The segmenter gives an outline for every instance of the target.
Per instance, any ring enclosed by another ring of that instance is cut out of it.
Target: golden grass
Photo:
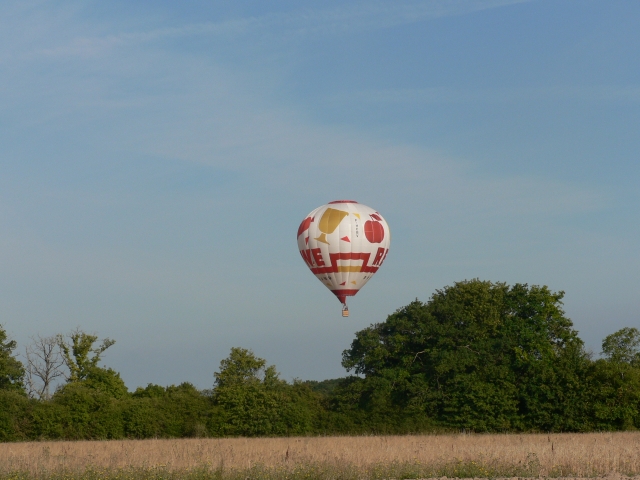
[[[4,472],[22,472],[38,475],[42,472],[69,471],[85,471],[89,469],[125,470],[130,469],[161,469],[165,471],[185,471],[203,468],[248,472],[259,468],[282,471],[324,465],[331,465],[371,474],[353,474],[373,479],[375,469],[385,465],[413,465],[426,467],[415,471],[462,476],[466,470],[473,476],[497,476],[502,472],[510,476],[588,477],[610,475],[640,475],[640,433],[627,433],[555,434],[451,435],[259,438],[48,442],[8,443],[0,444],[0,469]],[[470,471],[468,466],[477,466],[477,470]]]

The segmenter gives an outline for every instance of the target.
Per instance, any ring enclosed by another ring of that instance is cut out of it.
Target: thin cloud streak
[[[387,2],[363,3],[353,6],[346,6],[330,9],[308,9],[291,12],[269,14],[260,16],[155,29],[144,32],[127,32],[101,37],[79,37],[61,45],[39,49],[32,55],[54,57],[74,56],[87,57],[98,55],[111,49],[127,45],[154,42],[162,39],[201,36],[223,37],[262,34],[277,32],[279,36],[286,37],[314,34],[322,35],[359,32],[390,28],[432,19],[470,14],[476,12],[530,2],[535,0],[439,0],[426,2],[414,2],[407,5]]]
[[[143,147],[148,154],[242,171],[246,174],[260,177],[265,182],[284,191],[297,191],[300,184],[307,184],[307,193],[325,190],[328,181],[335,187],[352,188],[352,178],[358,178],[358,183],[373,188],[403,184],[399,197],[425,198],[424,190],[430,192],[426,197],[455,209],[464,205],[473,212],[499,216],[514,213],[570,213],[600,210],[608,203],[603,195],[576,185],[543,178],[516,176],[486,179],[473,175],[473,164],[439,155],[417,146],[396,144],[337,127],[315,124],[298,113],[262,104],[255,98],[230,97],[231,101],[221,109],[211,92],[195,91],[192,101],[180,100],[193,109],[178,122],[169,122],[145,136]],[[205,119],[205,113],[217,110],[235,113],[219,116],[210,113]],[[196,99],[209,98],[213,105],[194,103]],[[318,182],[306,182],[309,177],[318,178]]]
[[[458,89],[446,87],[435,87],[416,89],[372,89],[333,95],[327,100],[334,103],[356,102],[378,104],[452,104],[475,103],[508,103],[525,101],[552,100],[608,102],[640,102],[640,86],[632,85],[624,86],[600,85],[598,86],[568,86],[546,87],[520,87],[485,89]]]
[[[301,111],[272,103],[268,89],[246,79],[242,72],[232,72],[217,65],[176,57],[169,53],[144,56],[144,67],[137,71],[135,65],[140,62],[140,51],[125,50],[119,55],[103,59],[99,64],[110,76],[97,76],[85,87],[82,79],[63,83],[53,94],[39,101],[46,111],[66,111],[62,119],[76,112],[84,124],[109,114],[121,113],[119,122],[108,124],[108,131],[91,130],[90,148],[109,151],[116,138],[118,147],[133,154],[210,166],[237,172],[252,178],[267,188],[298,195],[303,184],[306,194],[322,195],[330,184],[332,191],[358,189],[361,194],[374,187],[380,191],[402,185],[397,194],[389,196],[388,201],[401,203],[411,197],[440,205],[447,210],[462,208],[475,214],[508,215],[512,212],[547,213],[564,214],[599,210],[608,203],[604,192],[595,192],[579,185],[542,178],[506,176],[492,179],[475,175],[473,163],[440,155],[418,146],[386,141],[344,126],[323,125],[313,121]],[[111,83],[134,72],[148,85],[149,93],[113,97]],[[164,89],[161,98],[154,90],[157,81]],[[82,129],[82,125],[74,123],[66,126]],[[141,123],[139,118],[153,118]],[[352,178],[359,179],[354,188]]]

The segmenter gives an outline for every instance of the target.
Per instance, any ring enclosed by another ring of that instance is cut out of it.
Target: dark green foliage
[[[74,382],[66,385],[53,396],[52,402],[56,405],[61,407],[59,421],[62,428],[63,438],[74,439],[107,439],[122,438],[124,434],[124,427],[121,412],[121,403],[108,393],[88,386],[81,382]]]
[[[124,382],[120,377],[120,374],[109,368],[91,367],[87,372],[84,380],[76,382],[83,385],[88,388],[96,390],[110,397],[119,399],[124,397],[129,393]]]
[[[165,396],[162,399],[161,411],[164,413],[165,422],[163,436],[172,437],[192,437],[207,436],[206,424],[211,415],[212,406],[210,398],[201,394],[192,384],[184,382],[178,386],[170,386],[166,388]]]
[[[192,385],[186,383],[177,387],[171,386],[166,388],[151,384],[144,389],[139,388],[126,403],[124,413],[126,436],[130,438],[179,437],[195,436],[196,425],[203,425],[206,420],[199,417],[205,415],[210,406],[206,398],[202,397]]]
[[[315,381],[311,380],[303,381],[302,383],[308,386],[313,391],[325,397],[332,395],[335,390],[346,378],[338,378],[336,379],[329,379],[321,381]]]
[[[127,388],[119,373],[110,368],[97,366],[102,354],[116,342],[110,339],[105,339],[99,347],[93,346],[99,337],[88,334],[78,329],[70,334],[71,344],[67,343],[62,336],[58,336],[58,342],[66,365],[69,370],[67,386],[78,384],[112,398],[120,399],[128,394]]]
[[[606,337],[603,341],[602,348],[602,352],[609,361],[616,363],[626,363],[631,365],[640,366],[640,331],[636,328],[624,328]]]
[[[157,398],[162,397],[166,394],[166,389],[159,385],[149,383],[146,388],[138,387],[131,397],[138,398]]]
[[[473,280],[459,283],[436,292],[428,303],[414,302],[390,315],[386,321],[358,332],[350,350],[344,351],[343,366],[364,376],[355,395],[359,407],[375,417],[400,409],[416,416],[417,421],[424,422],[424,415],[442,427],[480,431],[535,430],[573,430],[577,427],[567,415],[582,408],[581,377],[589,362],[570,320],[565,317],[561,307],[562,293],[554,293],[543,287],[520,285],[509,287],[505,284]]]
[[[72,332],[69,336],[71,342],[70,346],[62,336],[58,336],[58,342],[65,360],[65,363],[69,370],[68,382],[75,382],[85,380],[93,374],[95,376],[101,356],[116,341],[109,339],[104,339],[100,346],[96,347],[93,344],[98,340],[97,336],[88,334],[78,329]]]
[[[134,398],[125,403],[123,410],[124,433],[127,438],[136,438],[138,439],[162,437],[165,423],[163,412],[159,407],[161,402],[154,398]]]
[[[58,336],[59,346],[69,370],[67,383],[59,387],[51,398],[28,399],[22,387],[23,365],[11,355],[17,346],[0,327],[0,441],[57,439],[171,438],[213,436],[267,436],[325,434],[397,434],[444,431],[588,431],[640,429],[640,330],[627,327],[604,338],[602,349],[604,358],[593,361],[584,351],[583,344],[562,309],[562,292],[552,292],[546,287],[474,281],[460,282],[436,292],[426,304],[417,300],[389,315],[386,321],[357,332],[350,349],[343,352],[343,366],[356,375],[333,380],[285,382],[273,367],[247,349],[233,348],[215,373],[214,389],[202,391],[187,383],[165,387],[151,384],[129,393],[119,373],[98,364],[104,351],[115,343],[108,339],[96,347],[97,337],[78,330],[70,334],[68,343]]]
[[[11,389],[7,390],[0,390],[0,441],[12,441],[25,440],[30,438],[28,414],[30,404],[30,400],[20,392]]]
[[[602,342],[602,351],[605,357],[596,361],[591,364],[586,382],[588,391],[589,405],[589,417],[588,428],[598,430],[631,430],[640,428],[640,332],[635,328],[624,328],[608,336]]]
[[[344,434],[400,434],[426,432],[432,432],[439,429],[429,417],[422,411],[417,411],[413,406],[394,403],[392,394],[393,383],[389,383],[387,379],[381,378],[373,378],[363,379],[355,376],[346,378],[335,390],[330,403],[331,414],[329,418],[331,428],[334,432]]]
[[[8,339],[6,332],[0,324],[0,390],[10,390],[18,392],[24,392],[23,382],[24,370],[22,363],[13,356],[13,351],[16,347],[16,341]]]
[[[592,430],[631,430],[640,428],[640,368],[621,362],[613,362],[602,359],[594,362],[590,369],[588,380],[589,406],[587,429]]]
[[[274,366],[266,367],[266,361],[257,357],[249,350],[233,347],[229,356],[221,362],[219,371],[215,373],[215,388],[213,392],[213,399],[217,414],[210,419],[209,428],[214,435],[250,436],[269,435],[287,435],[312,433],[313,418],[310,409],[313,397],[309,388],[301,384],[290,385],[280,380]]]
[[[68,404],[49,401],[33,402],[29,417],[30,423],[29,438],[41,440],[50,439],[67,439],[68,427],[70,423],[70,414]]]

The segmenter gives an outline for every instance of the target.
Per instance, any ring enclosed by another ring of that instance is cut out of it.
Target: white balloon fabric
[[[369,207],[350,200],[338,200],[322,206],[310,212],[300,225],[297,236],[298,248],[303,259],[314,275],[335,294],[339,301],[346,305],[346,296],[354,296],[379,269],[386,257],[389,250],[390,240],[389,226],[380,213]]]

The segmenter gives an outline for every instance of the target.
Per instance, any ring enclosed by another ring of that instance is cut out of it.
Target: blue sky
[[[639,185],[640,177],[640,36],[637,32],[640,3],[624,1],[471,0],[312,2],[27,1],[0,3],[0,321],[22,348],[30,335],[67,332],[76,327],[116,340],[104,362],[120,372],[130,389],[151,382],[165,385],[187,381],[208,389],[219,363],[233,346],[250,348],[276,366],[284,378],[322,379],[342,376],[341,355],[358,331],[416,298],[426,301],[435,289],[469,278],[545,285],[566,292],[564,307],[588,346],[598,353],[602,337],[624,326],[640,326]],[[296,249],[295,231],[306,214],[320,204],[349,197],[381,211],[391,226],[394,241],[384,267],[351,302],[351,318],[342,320],[339,303],[307,270]]]

